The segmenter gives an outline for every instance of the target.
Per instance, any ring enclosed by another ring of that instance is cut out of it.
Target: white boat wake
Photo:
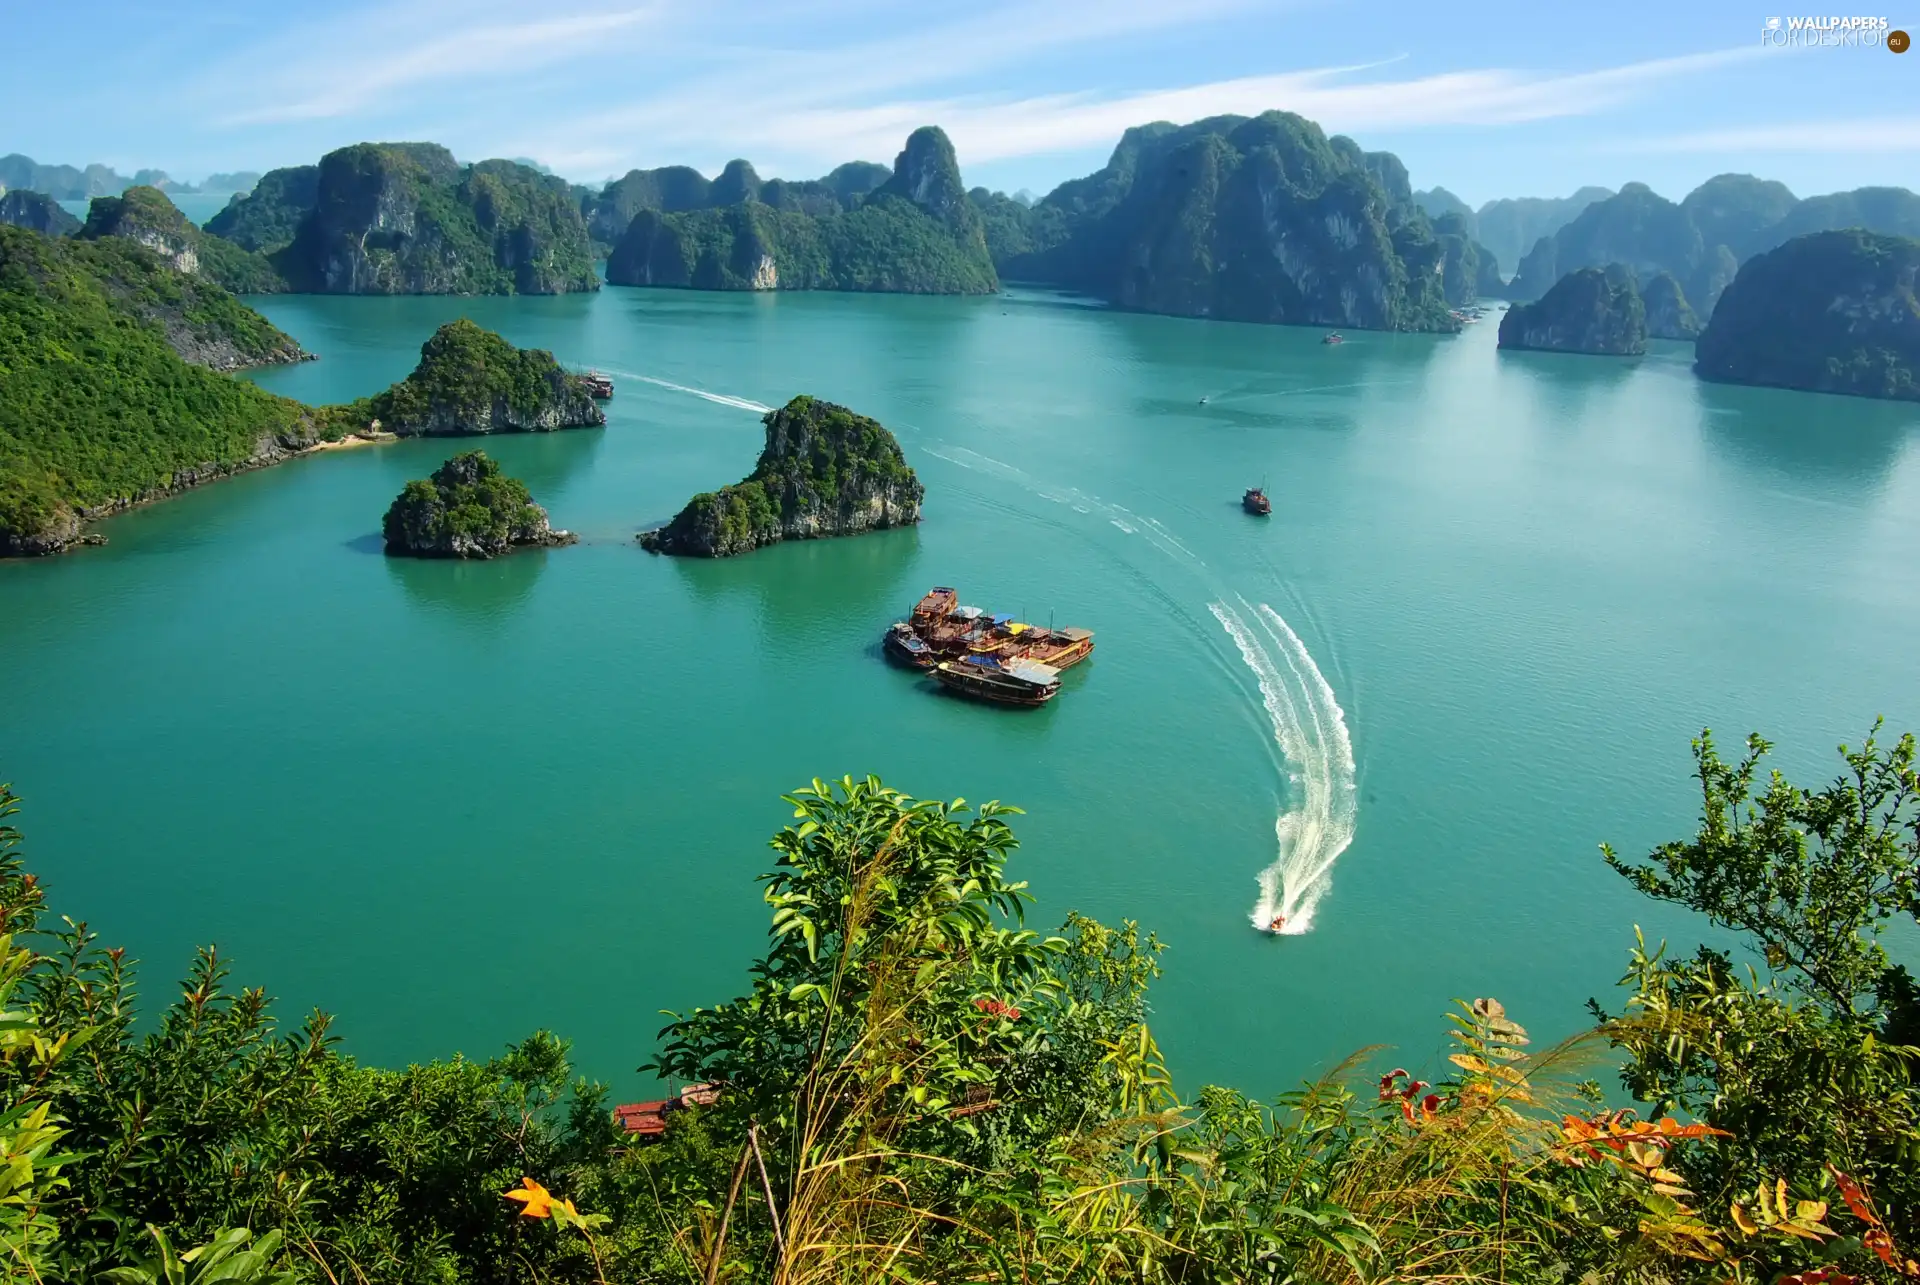
[[[607,373],[637,380],[663,388],[699,397],[714,403],[758,414],[770,413],[773,408],[753,400],[712,392],[633,372],[608,369]]]
[[[1276,858],[1257,875],[1259,893],[1249,918],[1256,927],[1267,931],[1278,915],[1284,936],[1310,932],[1317,907],[1330,889],[1332,868],[1354,838],[1357,812],[1356,765],[1345,715],[1332,688],[1299,636],[1276,610],[1230,594],[1199,556],[1160,521],[1075,488],[1050,485],[1007,463],[962,447],[943,444],[926,452],[955,465],[1012,482],[1042,499],[1101,516],[1124,534],[1142,538],[1200,580],[1217,599],[1207,604],[1254,674],[1291,789],[1291,806],[1275,819]],[[1161,594],[1178,612],[1177,599],[1163,586]],[[1199,630],[1202,622],[1189,616],[1187,623]]]
[[[1283,917],[1283,935],[1309,932],[1316,908],[1331,887],[1331,870],[1354,836],[1357,811],[1356,768],[1345,716],[1330,686],[1298,636],[1278,613],[1263,603],[1256,607],[1242,599],[1238,608],[1221,600],[1208,605],[1255,674],[1276,742],[1289,767],[1297,798],[1275,821],[1276,857],[1257,877],[1259,894],[1249,919],[1265,931],[1277,916]]]

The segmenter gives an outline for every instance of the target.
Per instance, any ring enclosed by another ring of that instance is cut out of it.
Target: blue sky
[[[372,4],[332,0],[275,8],[249,0],[197,0],[192,6],[92,0],[85,4],[12,6],[0,81],[0,148],[48,162],[163,168],[179,177],[307,162],[333,147],[365,139],[443,141],[463,159],[527,155],[585,182],[641,166],[688,163],[711,174],[735,155],[750,158],[764,176],[811,177],[848,158],[889,162],[911,127],[938,122],[953,136],[968,183],[1040,191],[1099,166],[1127,124],[1277,108],[1296,111],[1406,161],[1417,186],[1445,185],[1474,204],[1496,196],[1565,194],[1581,184],[1640,180],[1675,198],[1708,176],[1733,169],[1781,179],[1802,195],[1876,182],[1920,187],[1920,49],[1762,49],[1760,28],[1788,0],[1671,0],[1664,4],[1362,3],[1357,0],[971,0],[746,2],[742,0],[393,0]],[[1920,0],[1908,12],[1862,8],[1920,34]]]

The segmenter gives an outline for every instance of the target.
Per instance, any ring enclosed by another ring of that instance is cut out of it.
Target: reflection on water
[[[1556,390],[1583,394],[1605,391],[1625,384],[1637,374],[1645,362],[1645,358],[1577,353],[1561,353],[1502,348],[1497,350],[1497,356],[1503,370],[1522,371],[1540,383]]]
[[[1748,466],[1793,476],[1875,487],[1883,483],[1908,440],[1920,430],[1920,405],[1695,381],[1705,439],[1732,460]]]
[[[924,589],[910,586],[908,574],[919,557],[920,537],[917,526],[853,536],[786,542],[745,555],[720,559],[686,558],[652,554],[670,563],[697,600],[712,603],[742,595],[752,598],[765,632],[790,635],[811,633],[821,620],[873,620],[876,636],[888,621],[902,616]]]
[[[448,612],[470,624],[492,628],[504,624],[524,606],[551,556],[567,556],[568,550],[524,549],[492,560],[428,559],[383,556],[389,575],[411,601],[432,610]]]

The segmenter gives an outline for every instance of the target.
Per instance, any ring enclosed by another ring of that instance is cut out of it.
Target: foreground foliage
[[[1177,1098],[1146,1020],[1161,947],[1150,935],[1073,916],[1051,936],[1027,928],[1028,889],[1008,877],[1014,808],[912,799],[868,777],[798,789],[765,884],[770,939],[745,995],[671,1020],[651,1069],[670,1079],[721,1082],[718,1099],[672,1112],[658,1142],[626,1139],[596,1086],[568,1082],[565,1043],[539,1033],[497,1060],[374,1071],[339,1054],[320,1015],[281,1036],[259,991],[232,991],[210,950],[148,1033],[133,1030],[130,968],[79,924],[45,922],[41,887],[21,866],[12,795],[0,792],[0,1147],[0,1233],[11,1279],[315,1281],[1027,1282],[1462,1281],[1826,1282],[1917,1279],[1916,985],[1881,946],[1882,930],[1919,910],[1920,821],[1912,739],[1844,751],[1846,775],[1817,792],[1758,777],[1764,741],[1730,765],[1706,736],[1696,746],[1703,801],[1701,830],[1636,862],[1605,856],[1648,895],[1699,909],[1739,943],[1677,964],[1643,944],[1631,955],[1629,1013],[1544,1051],[1493,998],[1458,1005],[1442,1074],[1352,1062],[1268,1104],[1216,1086]],[[1610,1044],[1644,1113],[1611,1108],[1587,1073]]]

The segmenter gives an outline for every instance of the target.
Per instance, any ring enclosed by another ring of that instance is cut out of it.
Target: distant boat
[[[1275,914],[1269,923],[1266,930],[1270,933],[1277,934],[1281,933],[1284,927],[1285,922],[1285,918],[1283,914]]]
[[[1337,332],[1331,332],[1323,337],[1322,343],[1329,345],[1340,344],[1344,342],[1343,336]]]
[[[1245,492],[1242,499],[1243,509],[1248,513],[1261,516],[1268,516],[1271,512],[1271,503],[1262,488],[1251,488]]]
[[[580,377],[591,397],[597,400],[609,399],[613,396],[614,390],[612,379],[595,371],[590,371]]]
[[[1208,403],[1208,397],[1203,395],[1199,399],[1199,404],[1204,405]]]

